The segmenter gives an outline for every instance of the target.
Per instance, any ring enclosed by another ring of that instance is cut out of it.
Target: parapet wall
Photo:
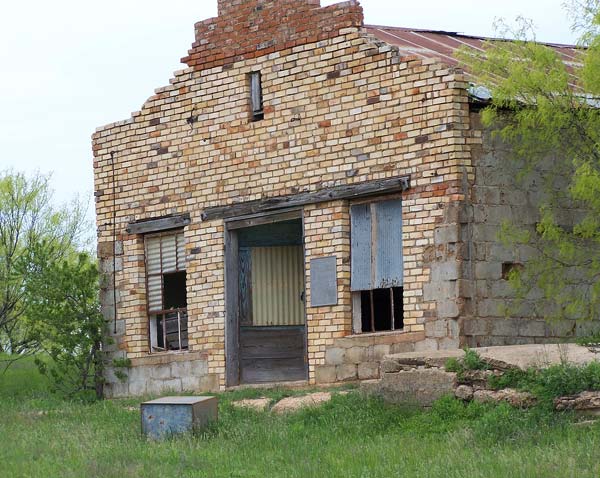
[[[182,62],[197,70],[207,69],[270,54],[274,52],[335,37],[340,34],[340,30],[352,27],[357,28],[363,25],[363,10],[355,0],[320,8],[319,0],[219,0],[219,16],[196,23],[195,28],[196,40]]]

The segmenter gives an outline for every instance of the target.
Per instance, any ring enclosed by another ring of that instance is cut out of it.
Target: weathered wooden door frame
[[[289,209],[289,210],[258,214],[249,216],[231,218],[225,221],[225,346],[226,368],[226,386],[230,387],[240,385],[239,342],[239,251],[238,230],[243,228],[297,219],[302,221],[303,238],[302,239],[304,256],[304,222],[302,209]],[[305,339],[305,357],[307,357],[307,344]],[[305,338],[309,334],[305,333]]]

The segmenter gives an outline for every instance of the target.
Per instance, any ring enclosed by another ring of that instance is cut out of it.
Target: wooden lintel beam
[[[410,176],[402,176],[388,179],[376,180],[356,184],[331,187],[312,192],[307,192],[252,201],[224,206],[215,206],[206,208],[201,215],[201,219],[205,221],[243,216],[274,210],[342,199],[353,199],[385,193],[397,192],[407,190],[410,186]]]
[[[186,213],[185,214],[138,221],[128,224],[126,231],[131,234],[143,234],[156,232],[183,227],[187,225],[191,222],[190,215]]]

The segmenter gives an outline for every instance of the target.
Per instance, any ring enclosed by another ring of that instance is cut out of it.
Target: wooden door
[[[227,313],[226,332],[227,340],[226,351],[227,385],[306,380],[308,376],[304,295],[304,259],[302,229],[302,219],[274,222],[227,231],[226,258],[226,307]]]

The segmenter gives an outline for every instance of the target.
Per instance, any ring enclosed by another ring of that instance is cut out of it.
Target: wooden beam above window
[[[169,216],[152,219],[146,219],[129,223],[126,229],[127,232],[131,234],[144,234],[157,232],[184,227],[191,222],[190,215],[186,213],[179,215]]]
[[[343,199],[353,199],[387,193],[406,191],[410,186],[410,176],[403,176],[387,179],[377,180],[348,185],[335,186],[312,192],[305,192],[292,195],[282,196],[223,206],[208,207],[202,213],[200,218],[204,221],[242,216],[280,209]]]

